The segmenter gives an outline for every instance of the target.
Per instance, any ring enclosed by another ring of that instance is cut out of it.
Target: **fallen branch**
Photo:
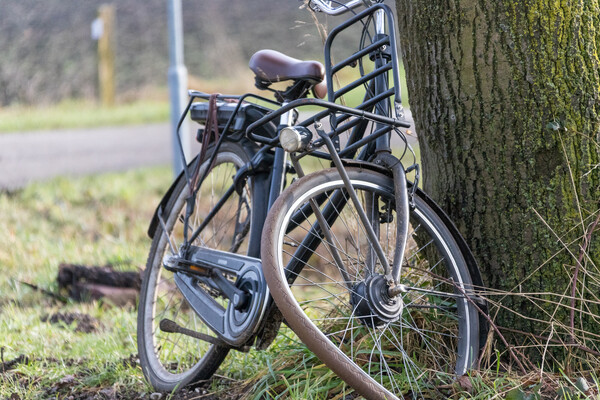
[[[91,267],[82,265],[61,263],[59,269],[57,280],[59,287],[63,288],[81,281],[86,281],[98,284],[115,287],[123,287],[134,288],[139,290],[141,286],[141,276],[139,271],[130,271],[126,272],[116,271],[109,265],[101,267],[99,266],[93,266]]]
[[[109,265],[101,267],[99,266],[88,266],[62,263],[60,264],[57,279],[58,285],[60,289],[68,290],[70,297],[78,301],[105,300],[117,306],[131,305],[135,306],[141,285],[141,275],[140,271],[116,271]]]

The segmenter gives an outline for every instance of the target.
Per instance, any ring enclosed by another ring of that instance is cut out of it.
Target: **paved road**
[[[79,176],[98,172],[119,171],[145,166],[170,164],[172,155],[171,133],[168,123],[135,126],[92,128],[62,131],[48,131],[28,133],[0,134],[0,189],[14,189],[25,186],[29,182],[46,180],[56,176]],[[406,118],[411,120],[409,111]]]
[[[136,167],[171,163],[171,148],[170,131],[168,123],[137,126],[114,127],[60,131],[49,131],[28,133],[0,134],[0,188],[14,189],[25,185],[30,182],[44,180],[60,175],[77,176],[99,172],[124,170]]]

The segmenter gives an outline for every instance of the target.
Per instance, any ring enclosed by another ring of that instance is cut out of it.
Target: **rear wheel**
[[[156,390],[171,391],[193,382],[210,378],[227,356],[229,349],[179,333],[169,332],[161,329],[161,321],[169,320],[184,328],[204,334],[214,336],[212,332],[194,312],[179,291],[174,280],[174,274],[163,267],[163,259],[172,254],[171,245],[177,252],[183,240],[184,219],[189,191],[185,178],[181,175],[162,213],[166,227],[166,233],[161,224],[157,224],[142,284],[138,314],[138,348],[142,369],[146,377]],[[219,210],[193,244],[199,246],[243,254],[248,250],[249,233],[252,226],[252,181],[248,180],[240,195],[235,192]],[[208,175],[200,188],[189,223],[191,229],[188,235],[203,222],[208,214],[231,185],[236,171],[250,160],[253,150],[240,142],[223,142]],[[208,288],[204,282],[196,281],[211,293],[217,303],[222,304],[226,301],[215,288]],[[201,174],[209,167],[207,161],[201,167]],[[206,160],[214,151],[209,149]]]
[[[452,235],[433,210],[420,198],[415,198],[416,206],[411,212],[409,234],[399,283],[405,285],[405,292],[395,297],[389,297],[383,269],[368,241],[365,230],[336,170],[332,169],[309,175],[295,182],[275,203],[263,229],[262,252],[263,267],[271,294],[286,320],[303,342],[343,380],[367,398],[426,397],[426,392],[434,386],[466,372],[478,356],[479,330],[477,309],[467,296],[472,290],[472,281],[465,261]],[[370,170],[347,168],[348,175],[390,264],[394,255],[397,217],[394,206],[394,190],[391,178]],[[321,232],[312,207],[318,207],[329,226],[329,240]]]

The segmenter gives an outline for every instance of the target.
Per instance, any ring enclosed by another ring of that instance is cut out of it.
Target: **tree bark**
[[[488,287],[512,293],[508,296],[490,296],[490,300],[500,306],[496,321],[500,325],[542,335],[583,342],[598,350],[598,337],[584,336],[583,332],[600,332],[598,299],[600,276],[600,236],[588,234],[600,211],[600,124],[599,87],[600,13],[598,0],[573,1],[511,0],[396,0],[411,109],[419,136],[425,190],[450,214],[473,250]],[[572,304],[577,311],[573,322],[570,317]],[[575,279],[575,297],[571,296]],[[524,293],[540,293],[530,297]]]

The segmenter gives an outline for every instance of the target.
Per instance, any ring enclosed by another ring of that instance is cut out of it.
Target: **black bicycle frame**
[[[248,164],[241,169],[234,179],[231,186],[210,212],[202,223],[183,243],[192,243],[232,194],[239,183],[239,179],[246,179],[248,171],[253,171],[268,152],[274,151],[273,166],[269,178],[264,176],[258,177],[268,186],[268,194],[253,192],[262,198],[252,200],[263,206],[265,216],[283,189],[286,172],[285,162],[286,156],[285,152],[278,144],[279,131],[286,125],[281,123],[278,127],[278,135],[273,138],[259,136],[253,131],[258,127],[269,122],[298,107],[309,105],[316,105],[325,108],[321,112],[297,124],[306,127],[325,117],[330,117],[332,130],[328,135],[333,138],[346,131],[351,130],[346,146],[338,153],[338,157],[355,158],[357,149],[364,148],[355,159],[366,160],[375,153],[390,153],[390,132],[399,127],[410,127],[408,123],[385,115],[390,105],[389,98],[393,96],[397,110],[400,103],[399,71],[395,35],[378,35],[373,42],[339,63],[332,66],[331,57],[331,48],[334,40],[339,33],[353,25],[373,16],[380,9],[386,14],[389,32],[395,32],[393,13],[386,5],[378,4],[354,16],[332,30],[325,44],[326,78],[329,83],[333,82],[333,75],[345,67],[356,62],[366,55],[375,54],[375,67],[373,71],[345,86],[335,91],[332,84],[328,84],[328,98],[332,101],[325,101],[317,99],[299,99],[283,105],[277,110],[266,115],[250,125],[246,131],[247,137],[253,141],[264,145]],[[347,107],[331,102],[368,81],[368,87],[363,102],[355,108]],[[249,255],[257,257],[260,252],[260,237],[264,218],[258,218],[253,221],[254,228],[250,234]],[[317,232],[304,240],[299,249],[298,264],[313,251],[322,239],[322,232]],[[238,104],[224,131],[229,128],[242,102],[252,98],[278,105],[273,101],[250,94],[242,96],[227,96],[236,100]],[[337,205],[338,211],[345,201],[340,195],[331,200],[325,211],[325,220],[330,223]],[[210,171],[208,167],[196,184],[186,214],[186,222],[191,214],[196,192]],[[331,160],[332,154],[320,151],[310,151],[311,156]],[[208,165],[213,163],[221,145],[226,136],[222,135],[215,148]],[[375,131],[364,137],[370,120],[376,124]],[[206,93],[192,92],[189,108],[195,97],[207,98]],[[392,70],[394,87],[388,88],[387,77]],[[314,142],[314,148],[325,144],[324,137]],[[303,220],[296,216],[292,225],[300,224]],[[189,173],[186,167],[186,179],[191,183]],[[298,159],[310,153],[298,154]],[[310,215],[310,210],[305,216]]]

